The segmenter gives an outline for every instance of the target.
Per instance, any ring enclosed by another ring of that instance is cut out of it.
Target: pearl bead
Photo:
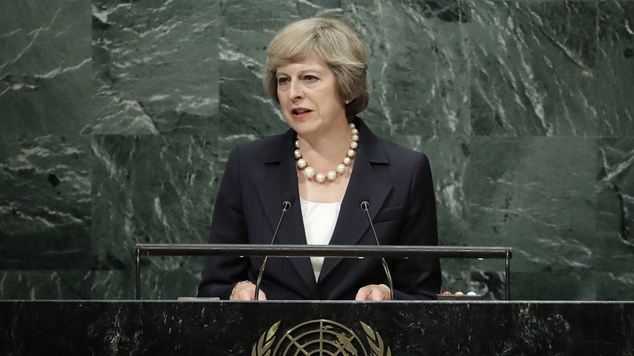
[[[316,172],[314,168],[308,166],[307,162],[303,157],[300,149],[299,136],[297,138],[294,144],[295,144],[294,156],[296,160],[296,164],[298,168],[308,180],[313,179],[319,183],[323,183],[327,179],[330,181],[335,181],[339,175],[341,175],[345,173],[348,166],[352,165],[352,160],[356,153],[355,151],[358,147],[359,133],[354,124],[349,123],[351,138],[350,148],[343,159],[342,163],[337,165],[336,169],[325,174]]]
[[[306,167],[303,171],[304,176],[308,179],[309,179],[313,178],[315,174],[315,170],[311,167]]]

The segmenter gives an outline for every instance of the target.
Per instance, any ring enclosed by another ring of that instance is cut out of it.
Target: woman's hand
[[[355,298],[356,301],[369,300],[377,301],[382,300],[390,300],[390,291],[388,287],[384,285],[371,284],[364,287],[360,288]]]
[[[255,285],[248,281],[244,281],[236,284],[229,299],[232,300],[254,300],[255,290]],[[259,300],[266,300],[266,296],[264,292],[260,289],[259,294]]]

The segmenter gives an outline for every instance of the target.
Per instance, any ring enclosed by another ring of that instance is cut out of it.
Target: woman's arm
[[[246,223],[243,210],[240,181],[239,148],[235,148],[230,154],[220,186],[215,204],[209,239],[209,244],[229,244],[248,243],[248,236]],[[212,256],[207,258],[198,291],[198,297],[219,297],[223,299],[229,299],[233,289],[237,282],[247,280],[250,263],[248,258],[230,257]]]
[[[409,196],[406,206],[404,219],[399,241],[399,245],[417,245],[438,246],[436,205],[431,170],[428,158],[422,152],[417,159],[409,191]],[[398,259],[394,260],[391,272],[394,280],[394,293],[395,299],[435,299],[440,290],[441,282],[440,264],[438,259],[417,259]]]

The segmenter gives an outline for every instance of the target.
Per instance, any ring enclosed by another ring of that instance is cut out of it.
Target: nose
[[[293,101],[299,99],[303,98],[305,94],[304,91],[302,84],[301,86],[301,81],[297,80],[292,80],[288,91],[288,99]]]

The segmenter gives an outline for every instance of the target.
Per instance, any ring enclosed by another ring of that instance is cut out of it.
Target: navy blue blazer
[[[438,245],[435,200],[430,165],[425,155],[379,138],[371,132],[361,119],[356,118],[354,122],[361,134],[354,166],[330,243],[334,245],[376,245],[366,215],[359,203],[362,196],[369,201],[369,209],[381,245]],[[298,198],[287,213],[280,227],[276,240],[277,244],[307,244],[300,205],[295,160],[293,154],[296,132],[290,130],[283,134],[272,136],[236,147],[230,154],[215,205],[209,243],[269,244],[280,217],[285,194],[290,191]],[[326,258],[317,283],[309,258],[269,258],[260,287],[269,300],[353,300],[359,288],[369,284],[388,284],[380,259],[370,258]],[[438,259],[389,259],[388,264],[393,276],[395,299],[434,299],[440,288],[441,275]],[[244,280],[255,282],[263,258],[215,257],[207,258],[197,296],[228,299],[235,284]]]

